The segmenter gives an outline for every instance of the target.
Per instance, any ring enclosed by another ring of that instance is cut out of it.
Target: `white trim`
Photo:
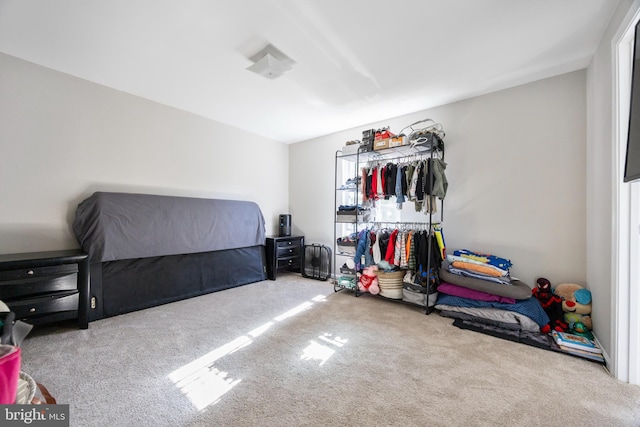
[[[640,268],[639,264],[640,258],[640,182],[635,182],[628,185],[630,194],[629,225],[629,257],[627,261],[629,268],[629,337],[628,350],[629,358],[628,379],[629,383],[640,385],[640,329],[637,328],[640,323]]]
[[[633,41],[635,25],[640,18],[640,0],[635,0],[612,40],[613,82],[613,144],[612,168],[613,174],[612,235],[612,252],[611,257],[612,267],[612,313],[614,318],[612,322],[613,352],[613,374],[620,380],[636,384],[640,382],[638,366],[640,355],[638,351],[640,338],[636,327],[637,323],[632,323],[632,316],[637,317],[640,306],[637,300],[638,284],[637,268],[632,269],[632,254],[637,260],[637,250],[640,238],[637,222],[632,220],[631,197],[631,185],[623,183],[622,179],[627,135],[631,80],[631,66],[633,59]],[[635,294],[636,300],[631,299]]]

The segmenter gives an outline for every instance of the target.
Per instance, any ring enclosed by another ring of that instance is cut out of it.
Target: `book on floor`
[[[597,345],[595,342],[585,337],[573,334],[562,332],[552,331],[552,335],[554,340],[559,346],[563,346],[574,349],[581,350],[593,353],[602,353],[601,349]]]
[[[560,350],[562,352],[576,356],[604,363],[604,358],[601,353],[596,353],[564,346],[562,345],[557,346]]]

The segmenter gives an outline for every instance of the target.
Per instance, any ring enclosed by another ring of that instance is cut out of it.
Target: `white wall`
[[[290,201],[294,227],[306,236],[306,241],[332,245],[334,208],[334,153],[349,139],[360,139],[362,130],[389,125],[394,132],[420,119],[431,118],[443,124],[445,131],[447,174],[449,188],[445,203],[445,238],[449,249],[464,248],[491,253],[512,259],[512,274],[534,287],[537,277],[546,277],[554,284],[570,281],[585,285],[586,279],[586,173],[585,169],[586,109],[586,72],[582,70],[409,115],[290,145]],[[402,212],[413,209],[406,204]]]
[[[74,248],[78,245],[70,230],[77,204],[95,191],[141,192],[155,194],[246,200],[256,201],[264,213],[268,234],[276,231],[278,215],[288,209],[288,147],[283,144],[210,120],[23,61],[0,53],[0,253],[7,253]]]

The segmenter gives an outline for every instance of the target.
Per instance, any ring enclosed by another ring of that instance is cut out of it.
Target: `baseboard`
[[[594,340],[599,348],[602,350],[602,355],[604,359],[605,363],[602,365],[605,370],[609,375],[613,376],[609,368],[610,365],[611,367],[611,361],[609,355],[601,344],[596,335],[596,334],[592,332],[594,335]]]

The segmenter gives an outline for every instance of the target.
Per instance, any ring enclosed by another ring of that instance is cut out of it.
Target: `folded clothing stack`
[[[463,249],[454,251],[452,255],[447,255],[447,260],[440,268],[439,275],[441,283],[438,288],[439,294],[436,306],[444,316],[485,324],[505,329],[514,329],[536,333],[548,322],[548,316],[535,298],[531,298],[532,294],[531,287],[510,275],[511,261],[498,256]]]
[[[340,205],[336,213],[337,215],[336,222],[342,222],[353,223],[357,221],[360,222],[368,222],[372,220],[372,215],[370,209],[366,209],[359,205]]]

